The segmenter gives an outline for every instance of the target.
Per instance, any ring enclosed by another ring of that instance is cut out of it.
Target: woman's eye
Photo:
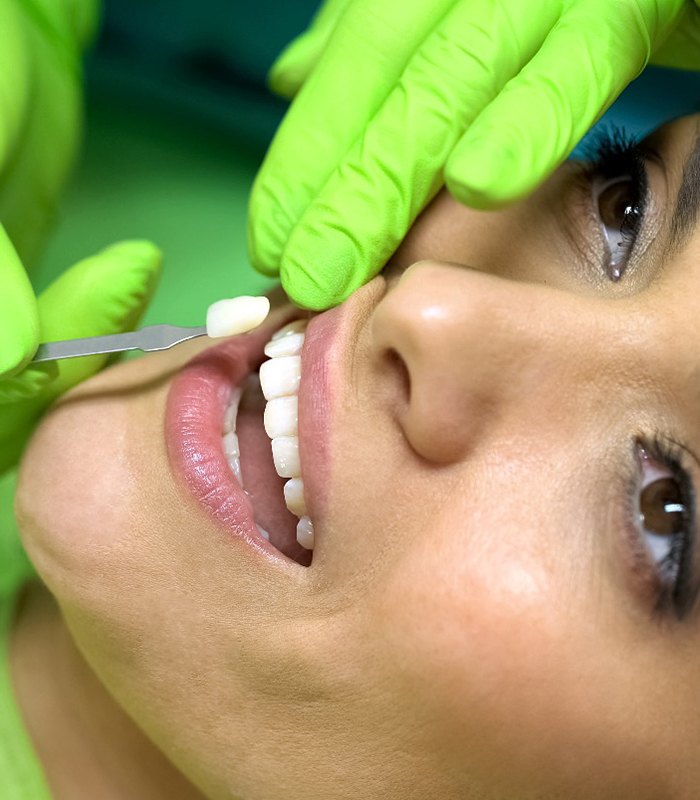
[[[640,480],[638,488],[638,526],[647,550],[655,565],[662,588],[662,594],[671,598],[678,608],[682,603],[679,593],[686,581],[680,579],[686,570],[693,537],[692,522],[692,498],[688,497],[688,480],[679,474],[680,467],[653,456],[643,447],[639,447]]]
[[[655,151],[650,148],[647,140],[640,142],[620,127],[601,129],[583,149],[588,165],[584,173],[588,193],[587,202],[591,211],[591,219],[599,228],[605,249],[602,267],[608,279],[616,283],[621,279],[634,253],[635,245],[643,223],[650,195],[647,171],[649,160],[654,158]]]
[[[607,270],[609,278],[615,282],[619,281],[624,272],[638,232],[643,214],[639,183],[634,175],[622,175],[610,179],[598,178],[593,180],[592,188],[594,209],[596,209],[608,250],[608,261]]]

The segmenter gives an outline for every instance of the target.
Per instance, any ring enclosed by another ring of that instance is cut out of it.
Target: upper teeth
[[[285,326],[275,333],[263,350],[270,359],[261,365],[259,375],[262,392],[268,402],[264,414],[264,427],[272,442],[272,453],[275,469],[280,476],[288,479],[284,487],[285,502],[289,510],[300,518],[297,528],[297,541],[307,549],[314,549],[313,525],[306,513],[306,505],[304,499],[304,486],[300,468],[298,430],[298,406],[297,395],[301,374],[301,353],[304,342],[307,321],[298,320]],[[237,479],[241,482],[240,460],[235,429],[235,419],[241,390],[235,391],[224,421],[224,450]]]

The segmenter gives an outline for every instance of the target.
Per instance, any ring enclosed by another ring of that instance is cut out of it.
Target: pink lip
[[[299,316],[291,308],[283,316],[279,315],[254,332],[227,340],[200,353],[185,365],[173,382],[168,395],[165,420],[167,452],[173,469],[201,505],[235,537],[269,556],[290,561],[261,536],[255,523],[254,512],[250,499],[232,473],[223,453],[222,438],[223,417],[234,387],[239,386],[265,359],[263,348],[273,333],[288,321]],[[312,318],[308,324],[302,357],[302,375],[298,394],[300,455],[309,515],[317,524],[324,510],[328,483],[329,452],[328,446],[331,429],[331,379],[328,361],[342,314],[342,308],[338,307]]]
[[[356,291],[340,305],[313,317],[307,327],[302,358],[302,376],[298,394],[300,459],[309,515],[315,526],[316,541],[315,552],[323,541],[318,532],[319,522],[322,533],[326,525],[325,515],[327,508],[329,488],[332,484],[330,474],[333,430],[338,421],[337,407],[338,397],[350,378],[344,373],[347,366],[347,353],[356,345],[360,329],[367,316],[367,311],[377,305],[389,288],[384,276],[378,276]]]
[[[239,386],[250,373],[257,369],[265,357],[263,350],[272,333],[296,315],[290,309],[281,319],[278,313],[266,324],[248,334],[229,339],[200,353],[185,365],[173,382],[168,395],[165,419],[166,444],[170,462],[176,475],[181,478],[199,503],[233,535],[264,554],[278,559],[289,560],[261,536],[255,523],[250,499],[234,476],[225,458],[222,446],[223,417],[234,386]]]

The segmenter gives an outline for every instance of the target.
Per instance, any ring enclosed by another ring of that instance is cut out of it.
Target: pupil
[[[598,197],[600,219],[606,227],[622,228],[625,221],[631,215],[637,213],[637,208],[635,204],[636,199],[634,196],[632,179],[625,179],[608,186]]]
[[[663,478],[652,482],[641,491],[640,506],[644,527],[651,533],[662,536],[669,536],[681,532],[683,528],[684,506],[682,500],[682,494],[677,482],[674,478]]]

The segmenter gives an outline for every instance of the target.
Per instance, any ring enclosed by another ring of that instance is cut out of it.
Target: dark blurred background
[[[88,61],[89,87],[98,96],[108,93],[132,103],[144,103],[159,110],[192,116],[262,146],[269,140],[286,106],[284,102],[274,97],[266,88],[265,77],[274,60],[288,42],[308,26],[319,0],[107,0],[104,5],[102,31],[97,47]]]

